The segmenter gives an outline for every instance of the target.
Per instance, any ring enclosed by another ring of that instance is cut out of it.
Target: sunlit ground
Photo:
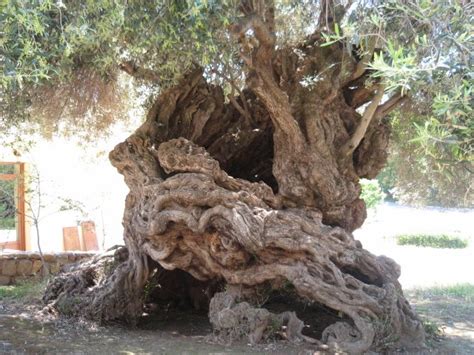
[[[394,259],[401,267],[401,274],[400,281],[404,289],[441,285],[446,286],[461,283],[469,283],[474,284],[474,210],[464,209],[422,208],[416,208],[387,203],[378,206],[375,211],[369,211],[369,217],[362,228],[354,233],[356,238],[360,240],[365,248],[377,255],[385,255]],[[439,249],[426,247],[406,246],[398,246],[395,237],[404,234],[431,234],[435,235],[444,234],[455,236],[468,240],[468,248],[460,249]]]
[[[369,212],[369,217],[363,227],[355,232],[356,238],[360,240],[365,248],[377,255],[386,255],[394,259],[401,267],[400,281],[408,299],[424,322],[428,335],[428,343],[435,353],[446,354],[474,354],[474,209],[415,208],[386,203]],[[396,236],[407,234],[448,235],[468,241],[468,247],[461,249],[440,249],[428,247],[406,246],[397,245]]]

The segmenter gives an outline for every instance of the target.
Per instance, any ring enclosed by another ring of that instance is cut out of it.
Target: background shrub
[[[442,248],[461,249],[467,247],[468,243],[467,241],[459,238],[446,235],[402,235],[397,238],[397,245],[412,245],[424,247]]]
[[[362,188],[361,197],[365,202],[367,208],[372,208],[376,206],[384,200],[386,194],[382,190],[378,181],[379,180],[373,180],[361,179],[360,181]]]

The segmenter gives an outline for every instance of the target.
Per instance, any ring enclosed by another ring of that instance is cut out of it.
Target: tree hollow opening
[[[150,278],[145,287],[145,295],[144,308],[145,314],[151,314],[171,312],[184,312],[199,313],[207,316],[210,301],[214,294],[222,290],[222,282],[216,280],[202,281],[195,278],[190,274],[180,269],[166,270],[156,263],[155,267]]]
[[[302,331],[302,334],[311,338],[321,340],[323,332],[327,327],[337,322],[345,322],[352,326],[354,325],[353,320],[343,313],[328,307],[323,304],[306,300],[299,296],[292,285],[286,288],[272,291],[267,300],[262,306],[273,313],[281,313],[286,311],[295,312],[298,319],[304,322],[305,325]]]

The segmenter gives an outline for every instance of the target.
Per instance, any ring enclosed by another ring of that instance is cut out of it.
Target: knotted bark
[[[238,34],[253,29],[259,45],[247,53],[247,88],[227,102],[222,89],[207,83],[200,68],[190,72],[180,83],[160,95],[151,109],[145,123],[124,142],[117,145],[110,155],[111,162],[123,176],[129,188],[123,222],[129,258],[119,262],[106,273],[94,273],[95,264],[87,264],[55,280],[44,299],[62,313],[84,316],[101,321],[120,320],[133,321],[140,317],[146,296],[144,291],[158,271],[181,270],[204,284],[224,285],[225,290],[208,292],[210,320],[218,336],[229,339],[247,336],[251,342],[260,341],[273,331],[292,341],[302,340],[356,353],[386,346],[421,346],[425,340],[422,324],[405,299],[399,282],[400,268],[394,261],[383,256],[378,257],[363,249],[350,233],[366,219],[365,205],[360,198],[359,177],[374,177],[385,162],[388,133],[382,119],[399,99],[394,97],[381,104],[382,89],[366,87],[357,61],[347,57],[340,46],[320,47],[321,35],[313,35],[301,46],[274,51],[274,38],[259,16],[250,15],[232,30]],[[292,296],[299,302],[324,307],[334,313],[338,319],[326,325],[318,340],[303,334],[303,323],[289,306],[282,312],[272,312],[254,296],[264,290],[285,290],[289,284],[294,291]],[[311,87],[301,84],[309,75],[319,78]],[[372,100],[370,110],[361,115],[356,109]]]
[[[157,147],[138,145],[143,143],[134,136],[115,150],[128,157],[134,152],[147,152],[155,170],[159,165],[169,177],[164,180],[158,176],[151,179],[148,172],[152,165],[144,166],[142,157],[129,161],[129,165],[123,167],[127,180],[137,184],[128,197],[125,218],[127,222],[128,247],[133,246],[168,270],[178,269],[186,271],[198,280],[222,280],[229,285],[253,288],[270,282],[275,288],[287,281],[293,285],[299,297],[324,305],[347,316],[351,322],[338,322],[327,327],[320,341],[354,353],[362,352],[389,337],[398,339],[399,344],[416,345],[423,341],[423,330],[420,322],[404,298],[398,280],[400,269],[390,258],[375,256],[363,249],[350,233],[339,227],[330,227],[322,223],[322,214],[312,207],[279,209],[280,201],[267,185],[234,178],[221,170],[218,163],[206,150],[183,138],[168,140]],[[94,319],[103,320],[138,317],[143,297],[139,295],[148,274],[145,265],[138,272],[137,256],[132,254],[107,278],[80,286],[72,280],[87,278],[88,269],[81,268],[79,279],[76,270],[62,279],[66,278],[55,302],[56,309],[65,313],[84,315]],[[227,333],[236,327],[235,320],[227,327],[217,320],[223,318],[216,315],[231,311],[236,304],[233,298],[230,303],[211,302],[211,322],[219,331]],[[267,311],[260,310],[260,326],[250,327],[250,340],[259,341],[272,318]],[[134,306],[123,308],[131,299]],[[73,300],[74,308],[64,308]],[[243,307],[253,314],[252,307]]]

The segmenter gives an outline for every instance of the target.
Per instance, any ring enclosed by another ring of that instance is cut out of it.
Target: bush
[[[361,197],[365,202],[367,208],[373,208],[384,200],[386,194],[382,190],[377,180],[373,180],[361,179],[360,183],[362,187]]]
[[[467,247],[468,243],[466,240],[461,239],[457,237],[453,237],[446,235],[404,235],[397,237],[397,245],[412,245],[424,247],[443,248],[457,249],[461,249]]]

